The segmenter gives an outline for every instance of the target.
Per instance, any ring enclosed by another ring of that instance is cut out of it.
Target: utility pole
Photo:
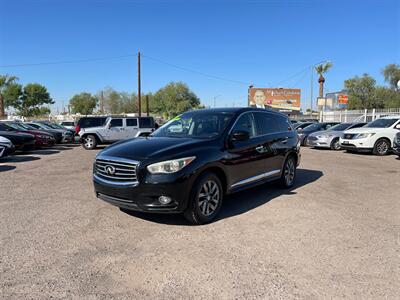
[[[141,75],[140,54],[140,50],[138,53],[138,115],[140,118],[141,114]]]
[[[311,115],[312,117],[313,105],[313,76],[314,70],[314,66],[315,65],[311,66],[311,84],[310,95],[311,99],[310,100]]]
[[[150,96],[146,95],[146,108],[147,116],[149,116],[149,97]]]
[[[100,98],[100,113],[103,114],[104,114],[104,98],[103,91],[101,91]]]

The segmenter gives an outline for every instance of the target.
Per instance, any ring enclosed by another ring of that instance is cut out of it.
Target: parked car
[[[118,141],[133,138],[140,136],[147,136],[154,131],[154,121],[152,117],[109,117],[106,121],[104,125],[99,127],[81,128],[79,133],[80,139],[84,148],[89,150],[94,149],[100,144],[109,144]]]
[[[13,153],[15,150],[14,146],[10,140],[4,137],[0,136],[0,158],[2,158],[7,156]]]
[[[35,123],[39,123],[44,124],[49,127],[56,130],[62,130],[64,134],[65,131],[64,137],[66,134],[67,138],[64,142],[69,142],[73,140],[73,136],[75,135],[75,129],[71,130],[72,129],[68,129],[56,123],[48,121],[44,121],[40,120],[42,121],[35,121]]]
[[[52,146],[55,144],[55,140],[53,136],[47,132],[38,130],[30,127],[20,122],[12,121],[4,121],[0,124],[7,126],[11,130],[16,132],[32,134],[35,138],[35,147],[39,148],[41,147],[45,147]]]
[[[63,121],[59,123],[61,124],[60,125],[70,130],[73,130],[75,133],[75,126],[76,126],[74,121]]]
[[[28,151],[33,149],[35,145],[35,139],[33,135],[25,133],[20,133],[10,130],[5,129],[4,131],[0,125],[0,136],[6,138],[10,140],[14,146],[16,151],[17,150]]]
[[[400,130],[395,136],[393,143],[393,149],[394,153],[398,155],[400,158]]]
[[[105,123],[108,119],[108,117],[102,116],[97,116],[95,117],[83,117],[79,119],[76,125],[75,130],[76,134],[78,135],[82,128],[83,129],[95,127],[99,127],[104,126]]]
[[[335,125],[324,131],[318,131],[310,134],[307,138],[306,145],[317,148],[329,148],[333,150],[341,150],[339,140],[345,130],[362,127],[368,124],[364,122],[362,123],[343,123]]]
[[[114,205],[130,210],[159,213],[182,213],[193,224],[202,224],[213,221],[220,210],[225,195],[273,180],[279,180],[283,187],[293,187],[296,177],[296,168],[300,161],[300,146],[297,134],[284,114],[264,109],[250,108],[216,108],[190,111],[174,118],[147,137],[142,137],[114,144],[99,152],[95,160],[93,177],[96,196]]]
[[[295,127],[293,128],[299,131],[303,129],[308,126],[313,124],[317,122],[299,122],[299,123],[292,125]]]
[[[73,136],[71,132],[67,130],[57,129],[52,128],[44,123],[38,122],[27,122],[25,123],[33,127],[42,131],[45,131],[53,135],[56,141],[56,143],[67,143],[73,141]]]
[[[400,129],[400,116],[388,116],[373,121],[361,128],[346,130],[342,139],[340,137],[340,144],[342,148],[351,151],[362,151],[371,152],[376,155],[384,155],[388,154],[392,147],[394,138]]]
[[[318,131],[322,131],[327,130],[331,127],[336,125],[340,123],[338,122],[325,122],[321,123],[311,123],[313,124],[307,126],[301,130],[298,130],[298,134],[301,144],[301,145],[305,146],[307,141],[307,137],[311,134]]]

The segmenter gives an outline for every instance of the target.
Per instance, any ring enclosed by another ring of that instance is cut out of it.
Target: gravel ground
[[[400,161],[393,155],[384,157],[309,149],[304,149],[296,187],[289,191],[282,191],[273,183],[231,196],[224,204],[221,216],[215,223],[203,226],[189,226],[182,216],[152,215],[124,212],[95,198],[91,181],[91,164],[97,151],[87,151],[78,146],[68,145],[3,159],[0,163],[0,298],[69,298],[102,299],[117,298],[158,299],[163,298],[198,299],[266,298],[287,299],[298,298],[317,299],[326,298],[395,299],[400,297],[400,180]]]

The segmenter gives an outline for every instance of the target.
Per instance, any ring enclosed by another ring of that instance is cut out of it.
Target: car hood
[[[348,134],[361,133],[365,133],[378,132],[387,130],[390,128],[374,128],[362,127],[360,128],[356,128],[347,130],[344,132],[345,134],[350,133]]]
[[[25,141],[29,141],[34,139],[34,137],[32,134],[17,132],[4,131],[0,131],[0,136],[2,136],[8,139],[13,140],[14,138],[17,139],[21,139]]]
[[[192,149],[195,149],[208,144],[209,140],[205,140],[185,138],[155,137],[141,137],[119,142],[112,145],[100,152],[97,157],[100,158],[103,156],[121,158],[136,160],[140,160],[146,158],[160,157],[173,155],[174,153],[181,152]]]

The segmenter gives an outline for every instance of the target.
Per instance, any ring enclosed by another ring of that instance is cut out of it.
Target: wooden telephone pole
[[[147,118],[149,115],[149,97],[150,96],[146,95],[146,106]]]
[[[141,114],[141,73],[140,56],[140,50],[138,53],[138,115],[140,118]]]

